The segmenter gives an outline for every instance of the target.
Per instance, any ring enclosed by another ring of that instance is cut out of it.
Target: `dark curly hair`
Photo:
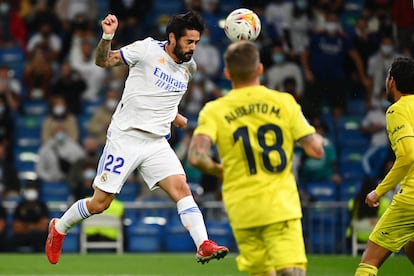
[[[187,13],[175,15],[171,18],[167,25],[166,30],[167,38],[168,34],[172,32],[175,36],[176,40],[180,38],[185,35],[185,30],[197,30],[201,36],[204,31],[205,26],[204,21],[198,12],[194,11],[188,11]],[[169,38],[168,41],[169,43]]]

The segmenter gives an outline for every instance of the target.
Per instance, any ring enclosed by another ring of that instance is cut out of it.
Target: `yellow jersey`
[[[404,158],[404,154],[399,152],[399,150],[404,150],[398,148],[397,144],[402,138],[409,137],[414,138],[414,95],[407,95],[400,98],[400,99],[389,107],[386,113],[386,119],[387,131],[391,146],[397,157],[398,158]],[[395,187],[400,184],[400,191],[394,195],[394,201],[413,205],[414,199],[414,170],[410,169],[399,184],[397,180],[390,178],[385,178],[384,181],[379,184],[376,189],[378,195],[381,196]]]
[[[216,145],[223,165],[223,199],[232,228],[246,228],[265,225],[296,218],[301,218],[302,214],[299,196],[294,176],[292,172],[292,160],[295,141],[316,131],[307,121],[303,115],[300,106],[290,94],[268,89],[264,86],[258,85],[232,90],[223,97],[207,103],[200,112],[197,127],[193,134],[204,134],[209,136]]]

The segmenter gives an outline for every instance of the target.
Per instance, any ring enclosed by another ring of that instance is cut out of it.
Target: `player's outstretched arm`
[[[97,66],[104,67],[109,67],[116,66],[124,64],[119,50],[111,50],[111,41],[113,37],[118,26],[118,21],[115,15],[108,14],[101,23],[103,34],[102,38],[99,43],[96,50],[95,58],[95,62]]]
[[[223,169],[221,164],[216,162],[211,158],[209,154],[212,143],[210,137],[206,135],[201,134],[197,134],[193,136],[193,137],[189,147],[188,158],[189,164],[193,166],[203,172],[207,174],[213,175],[217,177],[222,178]]]
[[[301,146],[302,146],[304,150],[307,155],[314,158],[321,159],[324,155],[323,141],[323,137],[320,134],[316,133],[312,133],[312,134],[305,136],[298,141]]]

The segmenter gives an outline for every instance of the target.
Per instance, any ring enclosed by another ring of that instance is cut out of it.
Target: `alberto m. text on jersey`
[[[231,122],[241,117],[245,116],[259,113],[266,114],[279,118],[280,108],[274,106],[270,106],[266,103],[253,103],[255,104],[251,104],[239,106],[234,109],[230,112],[226,114],[225,113],[225,118],[228,123],[231,124]]]

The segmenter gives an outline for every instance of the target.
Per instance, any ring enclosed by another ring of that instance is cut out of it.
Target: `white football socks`
[[[198,249],[202,242],[208,239],[207,232],[202,213],[191,195],[183,198],[177,202],[177,208],[181,221],[183,225],[189,232],[197,248]]]
[[[85,219],[91,216],[90,212],[88,210],[86,205],[86,201],[87,199],[86,198],[77,201],[73,204],[71,206],[62,216],[57,222],[55,225],[56,230],[61,233],[66,234],[72,227],[80,222]]]

